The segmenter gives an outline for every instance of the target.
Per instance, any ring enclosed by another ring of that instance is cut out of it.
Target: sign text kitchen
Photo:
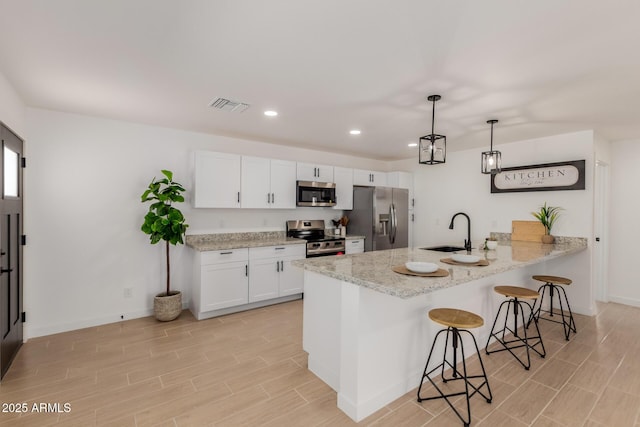
[[[524,166],[506,168],[502,168],[501,172],[491,177],[491,193],[516,192],[543,191],[574,190],[585,190],[585,160],[571,161]]]

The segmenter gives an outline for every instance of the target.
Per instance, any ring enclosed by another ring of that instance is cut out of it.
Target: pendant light
[[[435,164],[445,163],[446,155],[446,136],[440,135],[434,133],[435,112],[435,102],[441,99],[441,95],[429,95],[427,100],[433,102],[432,111],[432,125],[431,134],[420,137],[419,142],[419,163],[432,165]]]
[[[491,140],[490,151],[482,152],[481,163],[481,172],[484,174],[496,174],[500,173],[501,169],[501,152],[496,150],[495,152],[493,149],[493,125],[499,121],[495,119],[493,119],[486,122],[491,125]]]

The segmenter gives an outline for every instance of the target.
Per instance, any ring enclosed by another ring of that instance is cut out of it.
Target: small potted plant
[[[141,202],[152,202],[141,226],[141,230],[150,236],[150,243],[155,244],[164,240],[166,244],[166,291],[157,295],[154,299],[154,316],[161,321],[168,321],[173,320],[179,316],[182,310],[182,296],[180,291],[171,291],[170,284],[170,245],[184,244],[183,237],[188,226],[181,211],[171,204],[185,202],[182,194],[185,190],[183,186],[173,180],[173,172],[166,170],[161,171],[165,178],[158,180],[154,177],[148,187],[141,196]]]
[[[560,212],[563,208],[559,207],[551,206],[547,206],[546,201],[543,206],[536,212],[532,212],[532,215],[540,221],[545,228],[545,234],[542,238],[542,243],[554,243],[554,238],[551,234],[551,230],[556,220],[558,219]]]

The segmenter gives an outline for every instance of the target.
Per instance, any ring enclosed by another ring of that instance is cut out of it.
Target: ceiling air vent
[[[234,112],[241,113],[245,111],[245,110],[249,108],[249,104],[243,103],[222,98],[217,98],[212,101],[209,106],[217,109],[229,112]]]

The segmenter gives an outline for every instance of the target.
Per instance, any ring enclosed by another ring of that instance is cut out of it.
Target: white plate
[[[464,254],[453,254],[451,257],[452,260],[457,262],[464,263],[475,263],[479,261],[480,261],[480,257],[474,255]]]
[[[430,273],[434,272],[438,270],[438,265],[434,263],[424,262],[405,262],[405,267],[410,271],[418,273]]]

